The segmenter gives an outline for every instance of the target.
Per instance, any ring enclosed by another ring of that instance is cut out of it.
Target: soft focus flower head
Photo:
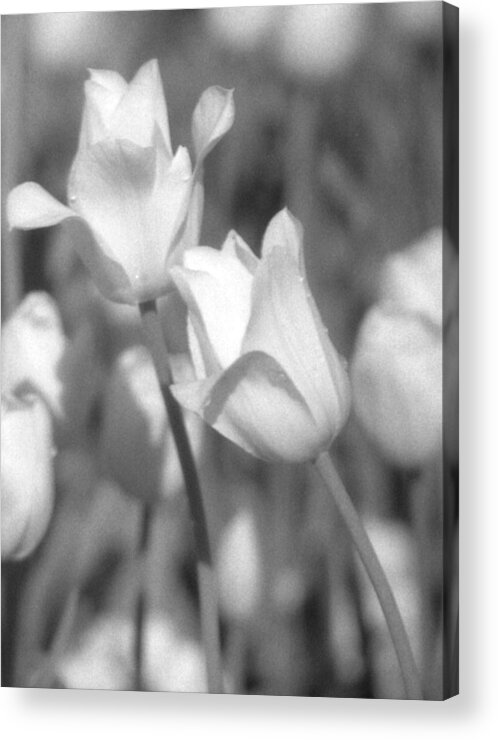
[[[444,244],[442,230],[436,227],[405,249],[388,255],[381,268],[377,303],[366,314],[359,330],[352,365],[352,378],[355,410],[365,429],[387,459],[395,464],[408,467],[421,465],[440,450],[442,439],[442,406],[443,400],[442,353],[444,324],[443,303],[443,257],[448,276],[454,266],[454,257],[450,245]]]
[[[167,111],[157,60],[152,60],[141,67],[129,85],[116,71],[90,70],[90,79],[85,82],[85,101],[78,150],[71,169],[68,186],[68,207],[61,204],[36,183],[27,182],[10,192],[7,203],[7,217],[11,227],[30,229],[53,225],[65,221],[78,232],[77,243],[80,255],[102,293],[111,300],[131,304],[154,299],[166,293],[170,287],[169,267],[180,260],[184,249],[197,244],[202,216],[202,163],[209,150],[231,127],[233,120],[233,92],[215,87],[204,92],[193,115],[197,158],[194,171],[187,150],[180,146],[174,154],[171,144]]]
[[[393,463],[405,467],[411,467],[423,464],[440,450],[442,439],[442,350],[441,331],[416,316],[390,312],[376,305],[366,314],[359,331],[351,368],[354,408],[364,428],[386,458]]]
[[[386,304],[393,310],[415,314],[430,321],[437,327],[441,327],[443,320],[443,234],[441,229],[436,228],[425,234],[420,240],[401,251],[392,253],[385,260],[380,278],[379,301]]]
[[[133,347],[123,352],[117,359],[105,397],[103,414],[102,449],[104,468],[121,486],[124,490],[132,495],[152,500],[158,497],[159,493],[166,441],[166,417],[158,382],[148,350],[142,347]]]
[[[52,426],[49,412],[45,404],[35,395],[21,399],[2,398],[1,415],[1,432],[2,444],[1,467],[1,531],[2,559],[19,560],[28,556],[38,545],[45,534],[51,518],[54,500]]]
[[[102,440],[102,458],[104,469],[125,491],[133,496],[153,500],[163,497],[169,500],[174,499],[183,485],[183,479],[176,449],[168,423],[159,385],[150,354],[144,346],[133,346],[123,351],[117,359],[104,397]],[[199,421],[188,414],[186,423],[195,454],[200,455],[202,435]],[[189,378],[190,374],[187,361],[180,357],[172,356],[173,371],[177,378]]]
[[[96,358],[95,337],[91,326],[87,323],[81,325],[73,338],[69,339],[65,336],[57,304],[48,294],[41,292],[29,293],[2,327],[2,393],[19,398],[36,393],[46,404],[54,418],[56,439],[75,438],[83,433],[100,381],[100,368]]]
[[[349,383],[343,362],[333,346],[321,321],[304,274],[301,225],[285,209],[272,219],[265,233],[260,261],[235,232],[230,232],[220,252],[205,246],[185,253],[184,266],[172,269],[172,276],[188,307],[190,347],[197,378],[196,382],[173,385],[173,393],[184,408],[194,411],[222,434],[255,456],[272,461],[298,462],[313,459],[329,446],[347,419],[350,403]]]
[[[286,70],[292,74],[305,79],[325,79],[342,74],[352,62],[361,46],[365,27],[365,7],[361,5],[334,3],[322,5],[298,5],[285,8],[279,35],[277,49],[280,60]]]
[[[28,295],[2,326],[2,393],[19,396],[35,392],[40,395],[55,416],[60,419],[63,414],[63,386],[59,371],[59,366],[67,347],[67,343],[57,305],[48,294],[41,292],[33,292]]]
[[[262,568],[256,519],[250,508],[241,508],[228,523],[222,534],[217,556],[219,586],[220,590],[220,605],[224,613],[228,618],[239,621],[250,619],[252,615],[256,613],[261,596],[262,586]]]
[[[133,624],[131,620],[119,615],[109,614],[94,622],[81,639],[80,645],[61,660],[57,668],[57,674],[67,688],[121,690],[131,689],[133,681],[132,651],[133,633]],[[205,664],[201,648],[198,643],[180,633],[172,623],[161,615],[152,612],[146,619],[144,627],[144,679],[149,691],[206,692]]]

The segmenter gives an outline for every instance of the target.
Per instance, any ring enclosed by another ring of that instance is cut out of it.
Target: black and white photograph
[[[2,15],[1,526],[2,582],[2,687],[425,701],[440,702],[459,694],[459,13],[452,3],[426,1],[232,7],[46,12]]]

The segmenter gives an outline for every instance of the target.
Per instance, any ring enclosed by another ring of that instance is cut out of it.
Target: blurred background
[[[37,182],[65,203],[67,176],[77,145],[87,68],[117,70],[129,81],[142,63],[158,58],[168,105],[173,146],[190,145],[190,120],[200,93],[211,84],[235,89],[235,126],[210,155],[205,168],[206,196],[202,243],[218,248],[230,228],[236,229],[257,254],[268,220],[285,205],[303,222],[308,279],[326,328],[341,354],[351,361],[362,318],[376,300],[384,259],[443,227],[443,68],[443,16],[440,2],[98,13],[62,13],[2,17],[2,210],[8,190],[25,179]],[[223,647],[227,682],[231,690],[249,693],[398,698],[404,694],[396,660],[379,608],[343,530],[311,470],[268,465],[250,458],[210,430],[198,430],[200,467],[221,585]],[[103,404],[111,368],[118,354],[141,340],[132,310],[117,308],[98,297],[62,228],[9,233],[2,217],[2,312],[5,319],[28,291],[43,290],[55,297],[67,337],[74,338],[83,324],[91,326],[93,367],[98,369],[83,431],[60,440],[56,460],[56,510],[46,538],[27,561],[3,565],[2,684],[131,689],[131,561],[139,523],[136,501],[101,472],[99,445]],[[443,471],[440,448],[424,465],[393,464],[353,415],[333,448],[338,467],[368,529],[398,599],[421,671],[426,699],[443,695],[444,619],[443,590],[443,482],[452,505],[449,527],[457,523],[456,455]],[[193,552],[188,518],[179,481],[156,516],[148,573],[151,606],[146,639],[146,682],[152,690],[203,690],[205,686],[199,637]],[[457,252],[455,219],[444,223],[451,260]],[[77,588],[77,606],[68,617],[67,601]],[[70,625],[61,639],[61,617]]]

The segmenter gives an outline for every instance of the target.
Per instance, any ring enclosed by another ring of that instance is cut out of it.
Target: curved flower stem
[[[145,581],[146,561],[148,548],[153,520],[153,505],[150,501],[146,501],[141,504],[139,537],[137,543],[137,559],[138,571],[136,601],[135,606],[134,629],[133,661],[134,669],[134,688],[138,691],[144,691],[143,664],[144,632],[145,632],[144,623],[146,615],[147,602]]]
[[[384,571],[361,521],[347,492],[328,454],[323,452],[315,462],[317,468],[328,490],[332,495],[338,510],[348,530],[376,593],[390,633],[399,663],[408,699],[423,699],[421,686],[417,668],[409,642],[407,633],[399,609]]]
[[[223,693],[217,596],[206,518],[196,466],[185,427],[182,411],[170,391],[172,379],[168,354],[157,312],[156,301],[147,301],[139,305],[143,325],[160,385],[184,478],[194,532],[197,560],[197,574],[201,619],[201,628],[206,657],[208,689],[210,693]]]

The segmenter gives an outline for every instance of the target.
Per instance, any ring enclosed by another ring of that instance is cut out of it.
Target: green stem
[[[137,691],[145,691],[145,686],[143,674],[143,655],[146,609],[147,603],[145,577],[147,553],[153,520],[153,505],[150,501],[146,501],[141,504],[139,538],[137,544],[137,563],[138,567],[137,590],[135,607],[134,630],[133,662],[135,674],[134,686]]]
[[[417,668],[402,618],[390,585],[362,523],[346,490],[328,454],[323,452],[316,461],[316,466],[328,490],[332,496],[352,539],[376,593],[390,633],[399,663],[408,699],[423,699],[421,686]]]
[[[208,689],[210,693],[223,693],[217,596],[216,585],[208,533],[207,523],[197,471],[181,410],[170,390],[172,379],[167,349],[157,313],[156,301],[146,301],[139,306],[144,329],[153,360],[183,473],[193,526],[197,560],[197,576],[201,617],[201,628],[206,657]]]

